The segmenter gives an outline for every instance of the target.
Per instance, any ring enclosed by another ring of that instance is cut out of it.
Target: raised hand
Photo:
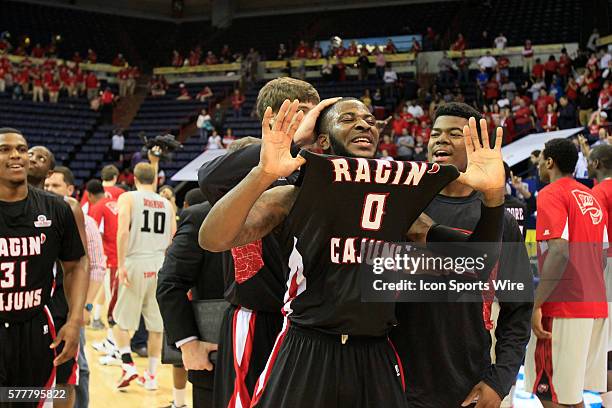
[[[272,126],[270,126],[273,114],[272,110],[269,106],[265,111],[262,123],[262,145],[259,166],[262,172],[271,177],[279,178],[288,176],[306,162],[302,156],[292,157],[290,150],[291,143],[296,132],[304,116],[303,112],[297,110],[299,103],[298,99],[292,102],[285,100],[280,108]]]
[[[337,102],[342,97],[334,97],[336,98],[331,98],[320,101],[316,106],[305,115],[299,127],[293,136],[293,140],[295,144],[301,147],[312,144],[316,141],[315,128],[316,123],[319,116],[322,111],[329,106]]]
[[[495,201],[495,203],[484,203],[493,206],[503,204],[503,193],[505,185],[505,174],[501,149],[503,134],[503,129],[499,126],[496,131],[496,137],[494,149],[490,147],[487,123],[485,119],[481,119],[480,125],[482,144],[478,137],[476,119],[472,116],[469,120],[469,125],[464,126],[463,132],[465,140],[468,164],[465,172],[460,174],[458,181],[463,184],[467,185],[484,194],[485,200]]]

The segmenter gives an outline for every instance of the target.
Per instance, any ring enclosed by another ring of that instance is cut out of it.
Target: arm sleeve
[[[497,296],[499,300],[500,310],[495,331],[497,341],[495,347],[496,363],[490,366],[484,373],[483,380],[503,398],[507,395],[515,381],[524,358],[526,346],[529,340],[531,332],[531,317],[533,305],[532,301],[517,301],[513,296],[513,292],[501,293],[497,292]],[[500,255],[499,274],[498,279],[508,279],[514,282],[522,282],[525,286],[525,292],[533,298],[533,279],[530,268],[529,260],[521,233],[515,220],[511,216],[506,218],[504,233],[504,246]]]
[[[90,269],[90,280],[98,282],[102,282],[105,274],[106,257],[104,253],[102,238],[97,228],[95,221],[86,215],[85,217],[86,221],[85,223]]]
[[[259,162],[261,145],[251,145],[237,151],[216,158],[204,164],[198,171],[198,180],[199,186],[206,199],[212,206],[226,193],[239,183]]]
[[[195,286],[198,275],[203,273],[202,269],[205,253],[198,245],[199,219],[205,217],[188,212],[180,225],[168,250],[162,267],[158,274],[157,297],[169,343],[174,344],[182,340],[199,334],[192,306],[187,296],[188,290]]]
[[[59,217],[60,222],[63,229],[61,238],[62,246],[59,255],[59,259],[62,261],[74,261],[78,260],[85,255],[85,252],[74,216],[68,204],[62,200],[58,207],[60,212]]]

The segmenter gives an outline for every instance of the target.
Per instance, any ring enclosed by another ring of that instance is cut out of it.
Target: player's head
[[[256,102],[258,119],[262,119],[266,109],[269,105],[276,114],[281,106],[286,99],[293,100],[297,99],[300,103],[297,109],[304,112],[304,114],[308,113],[314,106],[320,102],[320,97],[317,91],[311,84],[304,81],[288,77],[282,77],[267,82],[260,90]]]
[[[105,197],[105,191],[103,185],[101,181],[97,179],[91,179],[86,185],[86,190],[88,193],[88,199],[90,204],[93,205],[97,203],[97,202]]]
[[[112,185],[116,184],[118,176],[119,176],[119,171],[117,167],[111,164],[112,165],[107,165],[102,168],[101,173],[101,177],[102,181],[108,184],[112,184]]]
[[[135,184],[137,188],[140,186],[148,186],[153,185],[157,176],[154,168],[150,163],[146,162],[142,162],[135,165],[134,172]]]
[[[52,171],[50,175],[44,180],[44,188],[45,190],[63,197],[69,197],[73,195],[75,187],[75,181],[73,173],[69,168],[62,166],[57,166]]]
[[[571,175],[574,171],[578,158],[578,152],[574,144],[571,140],[563,138],[556,138],[548,141],[540,154],[540,159],[538,169],[540,179],[545,182],[550,182],[554,175],[563,176]]]
[[[467,156],[463,132],[463,127],[467,125],[470,117],[474,117],[478,124],[482,117],[481,113],[472,107],[464,103],[456,102],[452,102],[439,106],[434,113],[434,121],[432,130],[428,144],[428,160],[438,163],[445,164],[453,164],[461,171],[465,171],[467,164]]]
[[[242,149],[248,146],[255,144],[261,144],[261,139],[249,136],[247,136],[239,139],[230,144],[230,145],[227,149],[227,153],[229,154]]]
[[[315,129],[319,146],[327,153],[341,156],[373,158],[376,152],[380,135],[377,127],[375,118],[363,102],[355,98],[343,98],[321,111]]]
[[[4,183],[8,183],[13,186],[19,186],[26,182],[29,167],[28,148],[26,139],[20,131],[12,128],[0,128],[0,182]]]
[[[184,200],[183,208],[187,208],[191,206],[205,202],[206,200],[203,193],[202,192],[199,188],[195,188],[189,191],[186,193]]]
[[[30,164],[28,172],[28,183],[34,186],[42,188],[44,185],[44,180],[50,175],[52,170],[55,168],[55,159],[53,154],[49,149],[44,146],[34,146],[28,151]]]
[[[175,194],[174,190],[171,186],[167,185],[163,185],[159,190],[159,194],[163,197],[172,202],[176,201],[175,200]]]
[[[608,177],[612,172],[612,145],[602,144],[592,149],[587,160],[588,176],[590,178],[597,178]]]

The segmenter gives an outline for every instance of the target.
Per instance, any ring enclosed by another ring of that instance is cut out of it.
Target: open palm
[[[269,106],[265,111],[262,123],[262,146],[260,156],[260,166],[265,173],[277,177],[287,177],[306,161],[301,155],[295,158],[291,155],[290,148],[293,137],[303,118],[303,112],[297,110],[299,103],[296,99],[292,102],[286,99],[280,108],[272,126],[270,126],[273,115],[272,109]]]
[[[501,149],[503,134],[503,128],[497,127],[496,134],[495,145],[492,149],[490,146],[486,120],[481,119],[480,124],[482,144],[478,137],[476,120],[472,117],[469,121],[469,125],[464,126],[463,132],[465,140],[468,161],[467,170],[459,175],[458,181],[475,189],[482,192],[486,192],[490,190],[503,189],[505,184],[505,174]]]

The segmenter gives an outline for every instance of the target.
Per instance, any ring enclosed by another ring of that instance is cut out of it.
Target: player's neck
[[[152,185],[147,185],[137,184],[136,187],[137,191],[141,191],[156,192],[154,186]]]
[[[104,187],[111,187],[115,186],[115,182],[111,181],[102,181],[103,188]]]
[[[26,198],[28,193],[28,185],[25,181],[20,184],[16,184],[9,182],[0,182],[0,201],[9,202],[14,202],[22,200]]]
[[[612,171],[601,171],[603,172],[599,172],[596,174],[596,178],[598,182],[599,183],[603,181],[608,179],[612,179]]]
[[[570,173],[564,173],[553,171],[551,171],[550,178],[550,183],[553,183],[561,179],[566,178],[573,178],[573,175]]]
[[[40,189],[44,189],[44,183],[45,179],[39,179],[29,176],[28,175],[27,183],[33,187]]]
[[[471,195],[475,191],[471,188],[457,181],[453,181],[444,187],[440,192],[442,195],[450,197],[467,197]]]

